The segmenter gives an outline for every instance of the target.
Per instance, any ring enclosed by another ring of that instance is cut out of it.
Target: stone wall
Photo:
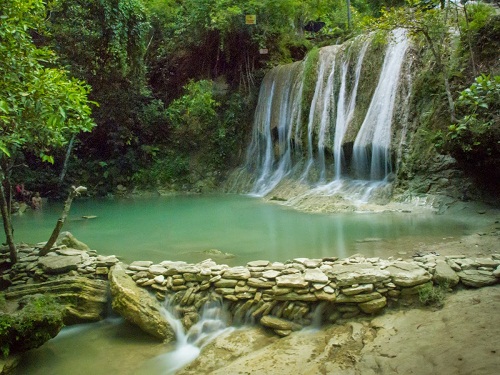
[[[19,262],[13,267],[3,269],[0,279],[7,300],[14,300],[28,294],[51,293],[67,308],[66,323],[100,320],[106,313],[108,278],[121,287],[111,288],[114,309],[126,318],[162,340],[172,340],[173,334],[168,327],[159,329],[156,321],[163,321],[160,303],[168,299],[187,329],[197,321],[206,301],[222,299],[228,308],[234,324],[259,323],[283,336],[314,322],[331,322],[364,314],[376,314],[393,304],[416,297],[423,292],[432,291],[435,284],[452,288],[458,285],[480,287],[497,283],[500,279],[500,254],[485,258],[467,258],[461,255],[443,257],[432,253],[415,257],[411,260],[370,258],[357,255],[344,259],[330,258],[316,259],[298,258],[283,263],[260,260],[249,262],[246,266],[234,267],[216,263],[210,259],[197,264],[169,261],[154,264],[149,261],[136,261],[127,266],[123,264],[114,256],[99,256],[95,251],[69,248],[62,244],[53,248],[47,256],[39,257],[37,247],[19,246]],[[0,264],[8,262],[8,253],[1,254]],[[131,285],[149,292],[144,294],[133,290]],[[135,304],[132,297],[136,294],[140,296]],[[145,303],[146,297],[153,301]]]
[[[434,283],[450,288],[461,284],[471,287],[478,287],[495,284],[500,281],[500,254],[487,258],[467,258],[463,256],[440,256],[432,253],[422,256],[414,257],[413,260],[369,258],[358,255],[342,260],[331,258],[316,259],[298,258],[284,263],[261,260],[250,262],[245,266],[233,267],[217,264],[209,259],[197,264],[189,264],[182,262],[165,261],[157,264],[147,261],[137,261],[129,265],[126,272],[139,286],[150,289],[160,301],[169,299],[187,328],[198,320],[201,307],[208,300],[222,298],[226,303],[233,318],[233,324],[257,322],[272,329],[279,335],[285,335],[312,323],[313,319],[332,322],[340,318],[348,318],[363,314],[375,314],[380,312],[389,304],[418,295],[424,289],[432,289]]]

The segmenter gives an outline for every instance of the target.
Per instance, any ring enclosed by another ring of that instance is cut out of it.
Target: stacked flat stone
[[[249,322],[258,322],[272,329],[280,335],[286,335],[311,323],[314,317],[332,322],[340,318],[346,319],[361,314],[376,314],[385,308],[390,301],[417,295],[421,289],[430,287],[434,283],[441,283],[453,287],[461,281],[468,286],[483,286],[498,282],[500,275],[500,256],[483,259],[467,259],[463,257],[441,257],[432,254],[409,261],[363,257],[357,255],[346,259],[328,258],[319,259],[297,258],[284,263],[261,260],[250,262],[245,266],[232,267],[218,264],[209,259],[197,264],[190,264],[183,262],[164,261],[159,264],[145,261],[132,262],[126,271],[139,286],[150,288],[154,291],[157,299],[162,301],[168,298],[176,307],[180,315],[189,315],[188,322],[196,321],[199,310],[207,300],[219,297],[226,301],[235,324]],[[472,275],[488,278],[488,282],[481,285],[469,282]]]
[[[500,254],[494,254],[489,258],[484,257],[480,258],[468,258],[464,255],[453,255],[442,257],[436,254],[426,254],[428,255],[412,258],[431,273],[435,282],[439,284],[446,284],[452,287],[456,286],[459,282],[468,287],[483,287],[497,283],[500,277]]]
[[[119,259],[115,255],[108,256],[98,255],[95,250],[81,250],[68,248],[64,245],[53,247],[47,255],[39,257],[39,248],[21,244],[18,247],[18,262],[10,268],[8,268],[0,275],[0,283],[3,287],[29,284],[51,280],[65,276],[84,276],[88,278],[107,279],[110,267],[119,262]],[[10,264],[8,260],[8,254],[4,253],[1,257],[3,263]]]

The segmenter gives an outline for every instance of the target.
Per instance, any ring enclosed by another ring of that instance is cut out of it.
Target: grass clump
[[[429,283],[419,290],[418,294],[420,303],[425,306],[440,308],[444,307],[444,301],[446,297],[449,287],[445,284],[439,284],[435,285],[431,283]]]

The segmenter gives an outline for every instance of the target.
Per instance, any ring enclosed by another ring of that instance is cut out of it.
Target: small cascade
[[[235,329],[228,326],[228,315],[220,301],[207,302],[203,308],[201,319],[186,332],[180,320],[176,317],[167,301],[163,312],[165,317],[175,333],[176,341],[175,349],[150,360],[141,367],[141,374],[152,373],[173,374],[178,370],[196,359],[199,355],[202,348],[223,333],[232,331]]]
[[[394,116],[394,108],[408,104],[408,95],[400,94],[401,78],[409,43],[404,30],[398,29],[392,33],[383,56],[377,57],[378,48],[372,48],[372,37],[359,38],[345,44],[320,48],[317,60],[314,86],[311,85],[311,74],[306,78],[304,61],[273,68],[266,76],[263,81],[255,114],[253,136],[248,151],[245,169],[253,178],[253,185],[250,190],[253,195],[264,196],[279,188],[292,189],[299,187],[301,193],[288,200],[290,204],[310,195],[323,196],[337,195],[352,202],[366,202],[376,195],[391,196],[390,180],[393,170],[393,121],[397,117],[396,126],[404,127],[404,116]],[[304,92],[305,83],[311,88],[309,100]],[[369,54],[369,63],[364,63]]]

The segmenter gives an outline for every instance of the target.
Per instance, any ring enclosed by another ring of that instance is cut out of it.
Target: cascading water
[[[220,301],[207,302],[203,308],[201,319],[186,332],[181,322],[175,315],[167,300],[163,314],[175,333],[176,341],[175,349],[150,360],[142,366],[140,373],[158,373],[161,369],[161,373],[166,375],[173,374],[178,370],[196,359],[200,353],[202,348],[220,335],[227,332],[233,331],[236,328],[228,327],[228,315]]]
[[[268,73],[264,79],[260,90],[254,123],[254,131],[252,141],[247,154],[249,168],[254,169],[257,176],[252,193],[259,196],[265,195],[275,187],[290,171],[292,163],[292,134],[299,129],[299,122],[301,115],[301,106],[303,82],[301,78],[303,67],[301,63],[288,64],[290,65],[276,67]],[[276,162],[274,141],[277,141],[279,161]]]
[[[408,43],[403,28],[393,31],[394,42],[389,44],[378,83],[367,113],[355,140],[353,148],[353,168],[358,178],[373,181],[380,181],[387,177],[391,170],[390,146],[391,142],[391,127],[396,95],[404,56],[408,47]]]
[[[346,91],[346,76],[348,68],[348,60],[344,60],[342,67],[342,76],[338,102],[334,141],[335,180],[340,180],[342,175],[342,166],[344,162],[342,143],[349,124],[351,123],[354,113],[357,93],[363,60],[369,45],[369,40],[364,42],[358,57],[355,72],[355,81],[349,101],[347,104],[345,99]]]
[[[393,117],[399,90],[401,72],[404,67],[406,52],[409,44],[403,29],[393,31],[378,75],[373,70],[372,60],[369,68],[364,69],[365,57],[372,43],[370,37],[339,46],[324,47],[320,49],[317,66],[317,77],[305,125],[302,118],[304,82],[310,78],[304,75],[304,61],[273,68],[263,80],[255,115],[253,138],[247,154],[246,170],[255,176],[251,194],[259,196],[266,196],[286,181],[293,181],[309,187],[303,195],[319,195],[328,196],[340,193],[348,200],[367,201],[374,190],[386,186],[392,171],[391,149]],[[366,100],[366,91],[373,87],[372,82],[378,82],[370,99]],[[360,90],[364,90],[366,106],[359,105]]]
[[[309,113],[307,130],[308,138],[308,161],[301,179],[306,181],[312,167],[315,163],[313,139],[315,127],[319,123],[318,141],[317,145],[320,180],[324,181],[326,172],[325,157],[325,149],[326,133],[329,127],[330,116],[335,70],[335,60],[338,50],[338,46],[324,47],[320,52],[319,63],[319,70],[313,97]]]

